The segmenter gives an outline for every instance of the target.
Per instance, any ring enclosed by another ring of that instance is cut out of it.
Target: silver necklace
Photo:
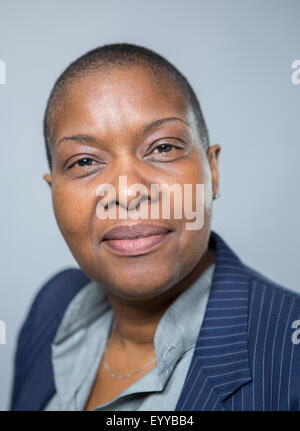
[[[107,362],[106,355],[107,350],[109,343],[108,343],[105,350],[104,355],[104,366],[106,370],[110,376],[119,379],[123,379],[131,377],[141,371],[145,369],[155,362],[156,361],[156,357],[154,357],[151,361],[147,363],[142,367],[129,374],[125,375],[117,375],[112,372],[109,367]],[[115,320],[114,325],[112,332],[112,334],[116,326],[116,322]]]

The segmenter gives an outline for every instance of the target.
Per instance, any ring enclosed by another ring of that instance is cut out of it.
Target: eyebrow
[[[184,123],[185,125],[189,126],[189,123],[182,119],[178,117],[168,117],[160,119],[159,119],[152,122],[143,128],[143,133],[146,133],[153,130],[163,124],[170,121],[179,121]]]
[[[157,128],[163,124],[167,122],[174,121],[179,121],[183,123],[188,126],[190,126],[188,122],[178,117],[168,117],[160,119],[159,119],[152,122],[145,126],[142,133],[145,134]],[[57,146],[61,144],[62,142],[67,141],[78,141],[93,142],[96,140],[92,136],[83,134],[76,134],[78,135],[67,136],[63,137],[58,141]]]

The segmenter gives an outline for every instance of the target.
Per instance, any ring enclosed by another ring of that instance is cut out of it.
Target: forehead
[[[163,74],[159,76],[146,68],[138,66],[132,67],[110,68],[88,74],[73,81],[59,99],[54,110],[54,117],[51,125],[53,141],[63,133],[105,132],[121,133],[124,128],[137,129],[154,120],[165,117],[174,116],[180,116],[188,122],[193,122],[193,114],[180,88],[169,78]]]

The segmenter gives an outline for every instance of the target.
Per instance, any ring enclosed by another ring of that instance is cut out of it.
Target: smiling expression
[[[210,233],[212,194],[217,191],[218,176],[215,163],[210,161],[210,155],[219,155],[217,146],[210,148],[206,154],[199,139],[194,114],[182,95],[172,82],[166,78],[159,81],[146,68],[135,66],[112,69],[108,72],[99,71],[80,78],[68,88],[58,105],[52,124],[52,172],[43,176],[51,186],[54,211],[59,228],[76,260],[87,275],[121,297],[153,297],[171,288],[194,269],[206,250]],[[199,230],[188,230],[184,227],[187,221],[184,216],[180,219],[116,220],[99,220],[95,212],[99,198],[95,192],[98,186],[104,183],[110,183],[116,190],[116,201],[111,204],[126,210],[135,197],[128,189],[133,184],[143,184],[149,193],[144,200],[148,205],[156,205],[160,202],[150,203],[150,184],[178,184],[184,188],[184,184],[204,184],[205,189],[204,226]],[[123,237],[105,238],[113,227],[128,226],[123,232]],[[121,190],[119,183],[119,176],[127,176],[127,186]],[[150,225],[158,226],[157,233]],[[134,230],[141,222],[144,226]],[[127,234],[133,232],[130,239]]]

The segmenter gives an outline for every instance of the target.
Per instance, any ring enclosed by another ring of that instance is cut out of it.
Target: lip
[[[143,254],[151,250],[151,251],[159,247],[162,242],[167,238],[172,231],[166,227],[156,225],[140,224],[134,225],[124,225],[115,227],[106,233],[103,237],[102,242],[108,246],[113,250],[123,255],[138,255]]]

